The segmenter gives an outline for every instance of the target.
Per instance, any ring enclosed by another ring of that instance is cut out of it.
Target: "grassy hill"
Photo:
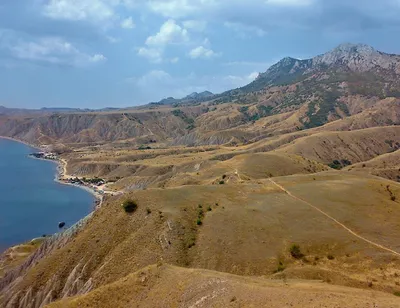
[[[122,110],[80,111],[73,110],[32,112],[18,110],[2,111],[0,118],[0,135],[39,145],[50,145],[66,163],[66,177],[101,178],[107,181],[106,189],[114,193],[106,196],[100,208],[76,226],[36,245],[27,244],[13,248],[0,257],[0,307],[102,307],[136,305],[146,307],[182,306],[191,307],[294,306],[363,307],[374,302],[384,307],[398,307],[398,300],[393,294],[400,292],[400,215],[400,167],[399,163],[400,135],[399,91],[400,57],[383,53],[363,45],[342,45],[331,52],[308,60],[285,58],[260,76],[248,86],[217,95],[209,93],[194,94],[179,102],[170,98],[160,103]],[[137,203],[137,210],[128,214],[121,205],[128,200]]]
[[[54,301],[68,295],[75,295],[117,282],[121,279],[152,264],[165,263],[187,268],[199,268],[239,275],[275,278],[312,279],[323,280],[332,284],[384,291],[392,293],[397,291],[400,256],[379,248],[357,237],[307,204],[312,204],[366,239],[396,251],[400,251],[398,240],[400,233],[398,224],[400,203],[392,200],[387,185],[394,196],[400,195],[400,185],[374,177],[353,175],[346,171],[274,178],[277,183],[305,202],[299,200],[286,193],[267,179],[259,179],[257,183],[191,186],[162,189],[138,191],[119,197],[108,199],[100,210],[95,213],[86,228],[61,247],[52,250],[35,265],[28,267],[23,280],[13,280],[5,286],[0,284],[4,300],[9,303],[13,294],[20,300],[25,296],[31,302],[38,303],[44,300],[44,293],[49,293]],[[134,199],[140,207],[134,214],[127,214],[121,207],[122,201],[128,198]],[[301,255],[293,257],[291,247],[294,243],[300,246]]]

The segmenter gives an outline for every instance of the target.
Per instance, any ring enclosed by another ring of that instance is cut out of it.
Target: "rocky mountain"
[[[313,74],[338,72],[347,73],[370,73],[374,74],[378,77],[393,81],[393,76],[400,74],[400,56],[388,54],[378,51],[368,45],[358,44],[342,44],[331,51],[311,59],[301,60],[288,57],[283,59],[276,64],[270,67],[266,72],[259,75],[256,81],[242,88],[243,91],[258,89],[262,89],[266,87],[280,85],[303,80]],[[342,76],[343,81],[350,76]]]
[[[361,97],[365,100],[377,100],[389,97],[400,98],[400,56],[380,52],[369,46],[358,44],[343,44],[329,52],[311,59],[301,60],[288,57],[283,59],[271,67],[265,72],[260,74],[255,81],[241,88],[226,92],[218,96],[215,100],[216,104],[235,103],[249,105],[256,105],[262,109],[266,107],[271,108],[267,114],[259,112],[250,113],[250,118],[255,119],[271,114],[279,114],[299,110],[299,128],[304,129],[321,126],[329,122],[353,115],[352,111],[356,108],[348,103],[348,98]]]
[[[158,102],[153,102],[149,104],[152,105],[180,105],[195,104],[209,99],[215,95],[213,93],[208,91],[203,91],[205,92],[197,93],[199,92],[194,92],[188,95],[183,98],[179,99],[172,97],[165,98]]]
[[[200,93],[194,92],[191,94],[185,97],[184,99],[202,99],[212,97],[214,94],[212,92],[208,91],[205,91]]]
[[[285,58],[269,68],[265,73],[261,73],[255,81],[244,87],[216,95],[209,92],[193,93],[181,99],[170,97],[159,102],[137,108],[88,112],[53,113],[47,109],[42,116],[10,118],[5,114],[0,115],[0,134],[20,138],[27,141],[34,139],[49,142],[56,139],[68,143],[101,143],[127,140],[140,143],[145,139],[176,145],[192,145],[223,144],[228,142],[251,143],[270,136],[292,133],[318,127],[337,120],[352,117],[364,111],[357,119],[357,123],[363,123],[363,117],[368,117],[367,127],[399,124],[400,119],[396,111],[398,100],[391,100],[385,103],[380,102],[387,98],[400,98],[400,56],[383,53],[365,45],[343,44],[328,53],[305,60]],[[380,115],[379,110],[390,110],[390,118]],[[369,108],[373,108],[373,112],[365,113]]]

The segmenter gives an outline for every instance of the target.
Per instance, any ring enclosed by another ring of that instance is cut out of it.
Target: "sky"
[[[181,98],[193,92],[210,91],[218,93],[248,84],[271,65],[287,56],[303,59],[324,53],[345,42],[368,44],[384,52],[400,54],[400,42],[397,38],[400,28],[400,0],[154,0],[0,0],[0,105],[17,108],[63,107],[84,108],[127,107],[158,101],[166,97]]]

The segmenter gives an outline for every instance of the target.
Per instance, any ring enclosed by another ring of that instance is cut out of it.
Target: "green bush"
[[[138,206],[136,202],[132,200],[128,199],[129,200],[125,200],[122,204],[122,208],[123,207],[126,213],[131,213],[135,212]]]
[[[396,296],[400,297],[400,292],[394,292],[393,294]]]
[[[277,268],[274,272],[274,273],[283,272],[286,268],[283,263],[282,261],[279,261],[278,267]]]
[[[198,226],[201,226],[202,225],[202,221],[201,218],[198,218],[196,223],[197,223]]]
[[[220,185],[224,185],[225,184],[225,180],[224,182],[223,180],[219,182]]]
[[[290,248],[290,253],[293,258],[298,259],[300,259],[305,256],[301,253],[300,246],[296,244],[293,244]]]

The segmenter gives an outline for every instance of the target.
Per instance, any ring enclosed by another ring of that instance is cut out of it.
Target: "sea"
[[[48,236],[61,231],[58,227],[60,222],[65,222],[67,227],[73,225],[92,211],[94,207],[94,196],[82,189],[72,186],[64,185],[55,181],[58,165],[54,162],[30,158],[29,154],[39,151],[22,143],[0,138],[0,253],[11,246],[23,243],[44,235]]]

